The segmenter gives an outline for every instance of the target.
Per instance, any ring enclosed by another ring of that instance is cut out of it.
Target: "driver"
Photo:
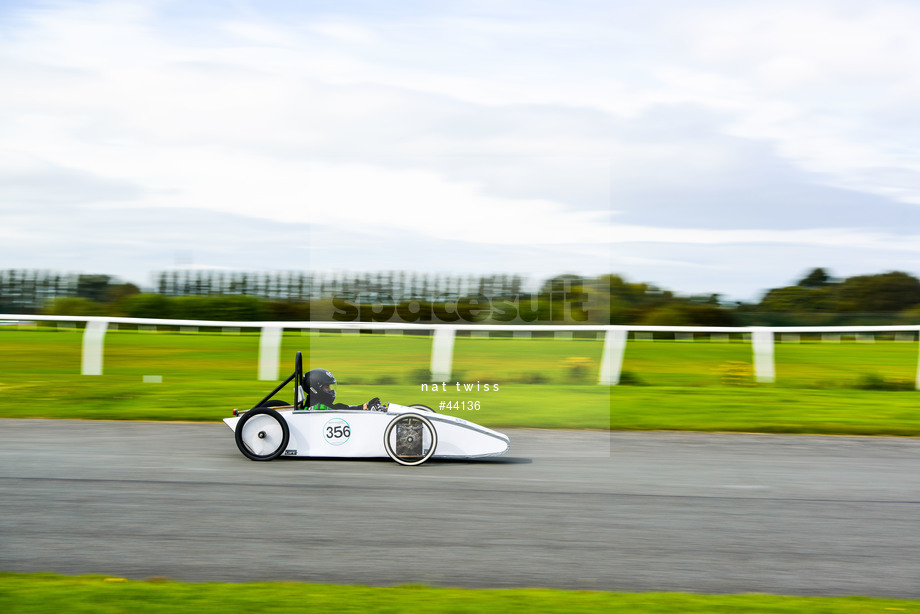
[[[330,371],[323,369],[313,369],[304,375],[304,384],[307,389],[307,396],[306,407],[313,410],[347,409],[360,410],[385,411],[385,407],[381,404],[380,399],[376,397],[361,405],[352,406],[341,403],[334,403],[335,395],[336,380]]]

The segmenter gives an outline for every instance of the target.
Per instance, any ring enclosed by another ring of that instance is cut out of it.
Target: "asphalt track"
[[[0,420],[0,569],[145,578],[163,576],[186,581],[230,581],[284,580],[381,585],[412,583],[478,587],[536,586],[600,590],[920,597],[920,439],[657,433],[612,433],[509,430],[513,447],[507,457],[485,462],[434,462],[407,468],[388,461],[330,461],[287,459],[266,463],[249,462],[236,450],[231,431],[221,424],[128,423],[76,421]]]

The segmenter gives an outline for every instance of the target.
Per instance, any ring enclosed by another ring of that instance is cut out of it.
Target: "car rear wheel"
[[[436,413],[432,408],[425,405],[419,404],[414,404],[409,406],[410,408],[425,412]]]
[[[242,454],[251,460],[260,461],[267,461],[278,457],[286,449],[290,434],[286,420],[275,410],[265,407],[260,407],[246,412],[236,425],[235,438],[238,447]]]
[[[410,466],[418,465],[423,463],[433,456],[437,445],[437,433],[431,422],[420,414],[402,414],[393,419],[385,429],[384,438],[385,449],[390,458],[400,464]]]

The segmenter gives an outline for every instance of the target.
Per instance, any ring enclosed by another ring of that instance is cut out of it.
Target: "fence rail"
[[[720,334],[750,334],[756,381],[768,383],[775,381],[774,342],[777,333],[794,335],[802,333],[843,334],[902,332],[920,333],[920,325],[829,326],[755,327],[682,327],[627,325],[600,326],[596,325],[489,325],[467,324],[413,324],[393,322],[336,322],[314,321],[256,322],[130,318],[99,316],[57,316],[10,314],[0,314],[0,322],[84,322],[81,374],[86,375],[101,375],[103,370],[103,350],[105,334],[110,324],[128,324],[142,326],[204,327],[260,330],[258,379],[263,380],[279,379],[281,338],[284,329],[313,330],[383,330],[428,331],[433,332],[430,368],[432,381],[443,381],[451,378],[454,342],[457,331],[510,332],[594,332],[603,334],[604,346],[597,381],[599,385],[615,385],[619,383],[624,354],[629,333]],[[920,360],[914,385],[920,390]]]

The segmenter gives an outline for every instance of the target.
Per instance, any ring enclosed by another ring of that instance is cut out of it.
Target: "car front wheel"
[[[437,445],[437,433],[430,420],[419,414],[403,414],[394,418],[385,429],[384,438],[384,445],[388,455],[395,461],[403,465],[418,465],[423,463],[433,456]]]

